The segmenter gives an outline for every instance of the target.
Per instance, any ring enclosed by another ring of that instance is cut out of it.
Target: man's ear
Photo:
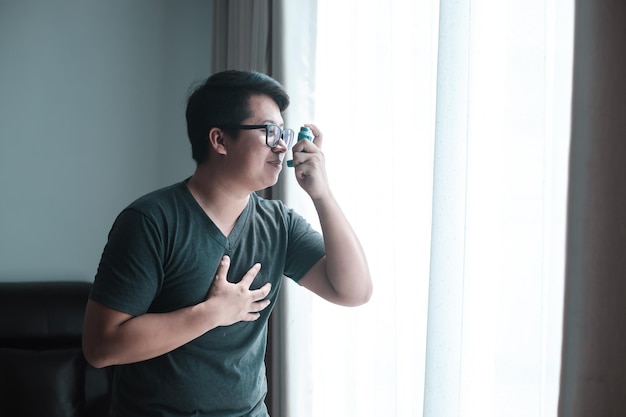
[[[211,147],[216,153],[224,155],[227,153],[225,143],[225,133],[219,128],[215,127],[210,130],[208,136],[209,142]]]

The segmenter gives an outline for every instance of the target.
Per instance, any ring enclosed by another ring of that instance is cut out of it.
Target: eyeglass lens
[[[290,149],[293,143],[294,134],[293,130],[289,129],[282,130],[279,126],[275,125],[269,125],[267,128],[267,142],[270,147],[276,147],[282,137],[286,145],[287,149]]]

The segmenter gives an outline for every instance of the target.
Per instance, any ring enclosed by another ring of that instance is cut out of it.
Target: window
[[[339,308],[301,293],[287,302],[287,321],[297,309],[298,324],[292,323],[288,350],[290,415],[321,417],[356,415],[361,417],[556,416],[560,359],[564,262],[565,220],[574,5],[571,0],[425,0],[347,1],[317,0],[316,57],[313,72],[304,63],[292,84],[304,99],[314,71],[315,120],[325,133],[324,152],[333,190],[364,244],[374,277],[375,291],[370,304],[356,309]],[[312,55],[290,35],[291,55],[306,59]],[[307,205],[293,192],[290,204],[299,208]],[[301,25],[292,33],[307,37]],[[303,113],[290,113],[290,120],[298,120]]]

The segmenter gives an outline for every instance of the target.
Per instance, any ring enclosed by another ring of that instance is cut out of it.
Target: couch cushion
[[[63,339],[80,340],[82,333],[83,317],[91,284],[86,282],[56,282],[28,282],[0,283],[0,346],[17,341],[37,339],[37,342],[47,340],[56,343]]]
[[[6,348],[0,348],[0,416],[15,417],[19,416],[30,417],[69,417],[83,415],[84,409],[84,394],[85,362],[80,348],[57,349],[41,351]]]

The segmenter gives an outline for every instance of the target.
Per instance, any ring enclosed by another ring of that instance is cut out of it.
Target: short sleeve
[[[153,221],[137,210],[131,209],[125,209],[117,218],[109,234],[107,243],[104,249],[91,292],[90,299],[113,309],[137,316],[147,312],[162,284],[163,278],[163,243],[159,229]]]
[[[325,255],[325,250],[323,237],[318,231],[314,230],[308,222],[300,215],[292,210],[288,210],[288,244],[284,275],[292,279],[297,282]]]

